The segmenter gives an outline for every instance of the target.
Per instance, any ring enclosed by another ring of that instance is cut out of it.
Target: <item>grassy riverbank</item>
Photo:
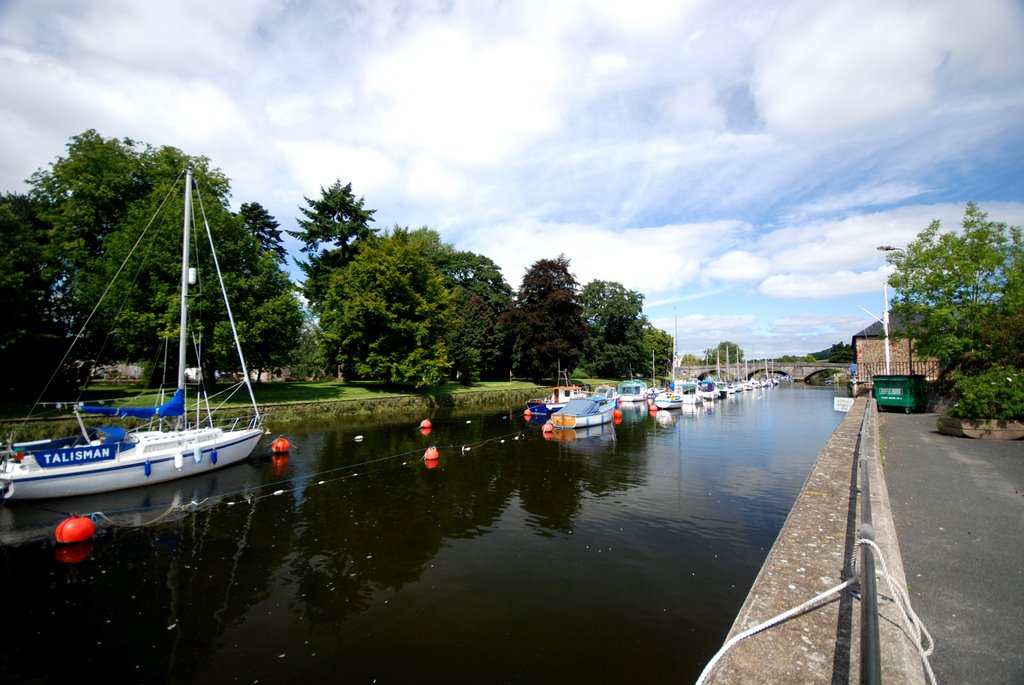
[[[452,383],[417,391],[399,388],[372,381],[342,382],[283,382],[261,383],[253,386],[257,403],[266,417],[266,424],[272,431],[291,421],[336,416],[378,414],[421,410],[426,414],[436,407],[506,406],[523,407],[527,399],[548,394],[550,389],[528,381],[514,380],[499,382],[479,382],[468,386]],[[76,431],[77,427],[72,415],[53,406],[32,408],[28,402],[0,402],[0,431],[5,436],[16,426],[19,440],[33,439],[61,431],[63,426],[54,426],[52,422],[67,421],[67,430]],[[116,402],[121,406],[153,406],[152,394],[135,385],[93,385],[71,400],[90,404]],[[229,399],[213,396],[210,403],[224,410],[245,407],[249,404],[247,393],[242,388]],[[602,382],[598,379],[583,379],[580,383],[593,386]]]

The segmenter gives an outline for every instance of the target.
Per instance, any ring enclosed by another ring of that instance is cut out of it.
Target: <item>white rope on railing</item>
[[[857,539],[854,549],[854,559],[856,559],[856,551],[862,543],[868,545],[873,549],[879,563],[875,576],[885,580],[894,601],[898,607],[921,658],[927,680],[934,685],[937,683],[928,658],[934,652],[934,640],[912,608],[908,594],[889,573],[881,550],[873,540]],[[702,685],[718,662],[739,642],[809,610],[857,582],[856,567],[853,577],[815,596],[803,603],[740,633],[729,639],[707,664],[696,681],[696,685]]]
[[[803,603],[734,636],[724,644],[722,648],[715,654],[705,667],[696,682],[697,685],[701,685],[719,660],[740,641],[774,626],[810,609],[831,596],[835,595],[856,582],[856,578],[851,578],[819,594]]]
[[[928,682],[936,685],[937,682],[929,660],[930,655],[934,652],[934,640],[911,605],[908,592],[904,589],[888,571],[884,557],[878,545],[874,541],[863,539],[858,539],[856,546],[863,544],[870,546],[874,551],[881,570],[876,570],[876,578],[880,577],[885,580],[894,601],[899,608],[909,633],[920,656]]]

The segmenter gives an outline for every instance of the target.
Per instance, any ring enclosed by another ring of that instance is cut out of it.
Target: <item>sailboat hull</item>
[[[43,468],[34,454],[42,450],[28,451],[21,462],[8,461],[0,475],[0,499],[28,500],[85,495],[121,490],[193,476],[240,462],[249,456],[265,432],[259,428],[225,431],[217,427],[173,432],[141,432],[131,436],[134,441],[129,449],[119,451],[114,459]]]

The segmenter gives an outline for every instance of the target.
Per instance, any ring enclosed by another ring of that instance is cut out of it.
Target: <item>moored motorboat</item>
[[[552,387],[552,394],[545,398],[529,399],[526,404],[527,411],[534,415],[550,415],[561,411],[571,400],[585,398],[590,394],[585,387],[577,385],[560,385]]]
[[[642,402],[646,400],[648,395],[648,387],[645,381],[637,379],[633,379],[626,381],[621,381],[618,385],[619,402],[628,403]]]
[[[551,422],[555,429],[573,429],[599,425],[612,421],[616,405],[616,389],[610,386],[598,386],[590,396],[570,400],[563,409],[551,417]]]
[[[673,387],[658,394],[654,399],[654,403],[657,408],[667,410],[680,408],[686,405],[695,405],[702,404],[703,400],[700,394],[696,383],[689,381],[678,381],[673,384]]]

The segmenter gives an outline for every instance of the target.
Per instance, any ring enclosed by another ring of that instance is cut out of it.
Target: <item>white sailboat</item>
[[[216,425],[209,410],[205,419],[200,419],[197,407],[195,423],[189,425],[186,410],[185,356],[187,343],[187,309],[190,280],[189,255],[193,174],[190,167],[186,172],[184,207],[178,372],[176,393],[168,402],[150,407],[124,407],[71,405],[80,430],[76,435],[4,445],[0,463],[0,499],[37,499],[84,495],[125,489],[187,477],[236,463],[248,457],[264,433],[225,290],[221,278],[221,289],[252,408],[248,418],[237,418],[225,425]],[[143,428],[131,429],[115,426],[88,428],[83,419],[84,413],[121,418],[149,419],[150,423]],[[214,244],[206,226],[211,249]],[[220,277],[215,253],[214,260]]]

